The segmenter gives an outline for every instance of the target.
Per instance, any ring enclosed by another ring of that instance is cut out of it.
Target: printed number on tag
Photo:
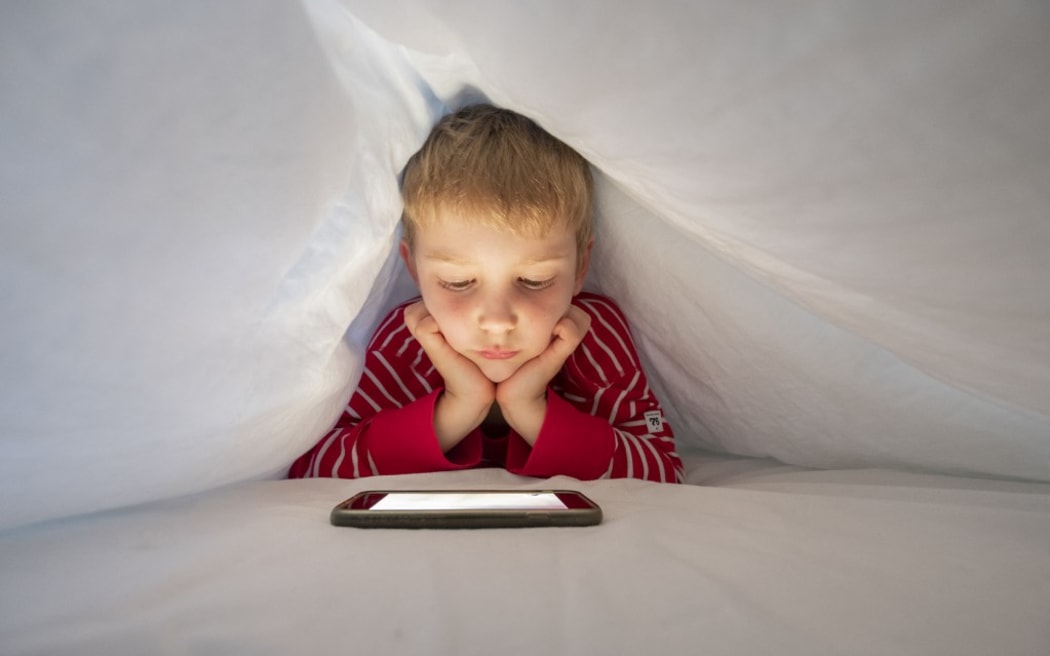
[[[643,413],[647,426],[649,432],[652,433],[662,432],[664,423],[661,412],[656,410]]]

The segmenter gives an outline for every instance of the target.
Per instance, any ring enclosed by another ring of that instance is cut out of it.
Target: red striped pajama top
[[[502,437],[487,437],[479,427],[446,453],[441,452],[433,426],[434,405],[443,388],[442,378],[404,323],[404,309],[414,300],[397,307],[383,320],[369,344],[359,385],[337,423],[323,439],[293,463],[288,477],[352,477],[454,470],[483,466],[500,466],[515,474],[538,477],[566,475],[581,479],[630,477],[661,482],[682,482],[682,464],[675,450],[673,433],[643,373],[625,316],[611,299],[584,291],[572,302],[592,317],[589,331],[548,386],[546,417],[533,447],[512,430]]]

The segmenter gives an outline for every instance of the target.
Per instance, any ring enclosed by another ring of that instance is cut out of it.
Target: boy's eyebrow
[[[465,263],[467,260],[442,252],[424,252],[421,256],[425,259],[443,261],[453,263]]]
[[[422,254],[423,259],[434,260],[459,265],[465,265],[473,263],[470,259],[461,258],[454,255],[442,252],[431,252]],[[528,265],[540,264],[564,260],[570,258],[571,254],[558,254],[529,258],[520,263]]]

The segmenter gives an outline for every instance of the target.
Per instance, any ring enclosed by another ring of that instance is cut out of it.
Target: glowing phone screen
[[[451,493],[434,494],[413,492],[411,493],[389,493],[371,506],[371,510],[385,511],[390,510],[439,510],[484,509],[503,510],[516,509],[533,510],[553,509],[564,510],[568,507],[552,492],[494,493],[477,492],[449,494]]]

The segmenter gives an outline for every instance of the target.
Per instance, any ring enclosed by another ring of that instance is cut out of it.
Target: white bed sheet
[[[690,481],[707,485],[668,486],[629,480],[586,482],[518,478],[499,469],[369,479],[253,482],[129,509],[46,523],[0,534],[0,651],[4,654],[560,654],[862,654],[1045,655],[1050,636],[1050,485],[876,471],[811,471],[762,460],[703,458],[689,460]],[[605,508],[604,524],[593,528],[462,531],[363,530],[331,527],[326,518],[332,505],[356,491],[372,487],[541,487],[549,485],[581,488]]]

